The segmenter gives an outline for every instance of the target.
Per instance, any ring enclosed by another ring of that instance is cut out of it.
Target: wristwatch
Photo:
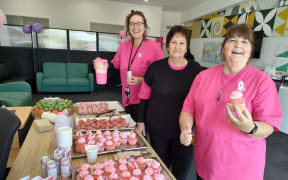
[[[254,125],[253,129],[249,132],[245,132],[243,133],[250,134],[255,134],[257,132],[258,128],[257,124],[253,122],[254,124]]]

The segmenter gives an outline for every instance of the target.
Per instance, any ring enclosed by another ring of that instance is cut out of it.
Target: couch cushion
[[[87,78],[67,78],[67,86],[72,86],[70,87],[75,86],[89,86],[89,82]]]
[[[48,86],[67,86],[67,83],[66,78],[56,77],[51,77],[47,78],[43,78],[43,79],[42,83],[43,87]]]
[[[68,79],[70,77],[78,77],[76,78],[80,77],[83,78],[88,77],[88,65],[85,63],[67,63],[67,75]]]
[[[31,93],[29,92],[0,92],[0,101],[2,100],[8,104],[5,105],[10,106],[24,106],[31,105],[30,98],[31,100]]]
[[[66,77],[66,64],[64,63],[50,62],[47,62],[43,63],[43,71],[44,77]]]

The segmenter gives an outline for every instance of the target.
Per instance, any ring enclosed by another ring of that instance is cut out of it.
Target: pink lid
[[[113,145],[113,142],[109,140],[107,142],[106,140],[106,145],[110,146]]]
[[[113,173],[110,174],[109,178],[112,179],[117,179],[118,177],[118,175],[117,174],[113,172]]]
[[[78,144],[84,144],[85,142],[85,138],[84,137],[80,137],[78,140]]]
[[[94,178],[90,175],[86,175],[84,178],[84,180],[94,180]]]
[[[119,170],[124,171],[128,170],[127,169],[127,166],[125,164],[121,164],[119,167]]]
[[[103,168],[103,164],[97,163],[94,165],[94,169],[102,169]]]
[[[165,180],[165,177],[161,174],[155,174],[154,177],[155,180]]]
[[[143,178],[143,180],[153,180],[153,178],[149,175],[144,175]]]
[[[86,170],[80,170],[78,173],[80,177],[83,177],[89,174],[90,173]]]
[[[133,171],[133,175],[138,176],[143,172],[139,169],[134,169]]]
[[[104,174],[104,172],[103,171],[99,169],[95,169],[93,173],[93,175],[95,175],[99,176]]]
[[[126,178],[131,176],[130,172],[128,171],[124,171],[123,173],[122,171],[122,175],[121,173],[122,177],[126,177]]]
[[[239,91],[233,91],[230,97],[230,99],[239,99],[243,97],[243,93]]]
[[[150,175],[150,176],[154,174],[152,173],[154,173],[152,168],[148,167],[145,171],[145,174]]]
[[[147,163],[146,162],[146,160],[141,156],[137,158],[137,162],[141,164]]]
[[[91,166],[87,163],[83,164],[80,165],[80,170],[86,170]]]

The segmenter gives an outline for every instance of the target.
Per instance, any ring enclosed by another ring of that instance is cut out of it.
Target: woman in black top
[[[152,146],[167,166],[168,168],[172,168],[172,172],[178,180],[185,179],[191,165],[193,158],[193,147],[185,147],[179,142],[180,128],[178,122],[180,112],[185,98],[195,77],[201,70],[200,65],[194,61],[194,58],[189,49],[190,45],[190,32],[184,26],[176,26],[172,27],[167,36],[166,46],[169,56],[169,57],[151,64],[146,72],[139,96],[141,100],[138,113],[138,120],[143,123],[137,128],[143,133],[145,133],[145,127],[149,134]]]

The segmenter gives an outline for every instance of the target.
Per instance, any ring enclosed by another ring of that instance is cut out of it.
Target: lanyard
[[[140,44],[137,48],[135,53],[132,59],[131,58],[133,47],[134,43],[134,39],[132,42],[132,45],[129,59],[128,66],[128,71],[130,71],[130,68],[134,61],[136,55],[142,44],[144,40],[145,39],[143,39]]]

